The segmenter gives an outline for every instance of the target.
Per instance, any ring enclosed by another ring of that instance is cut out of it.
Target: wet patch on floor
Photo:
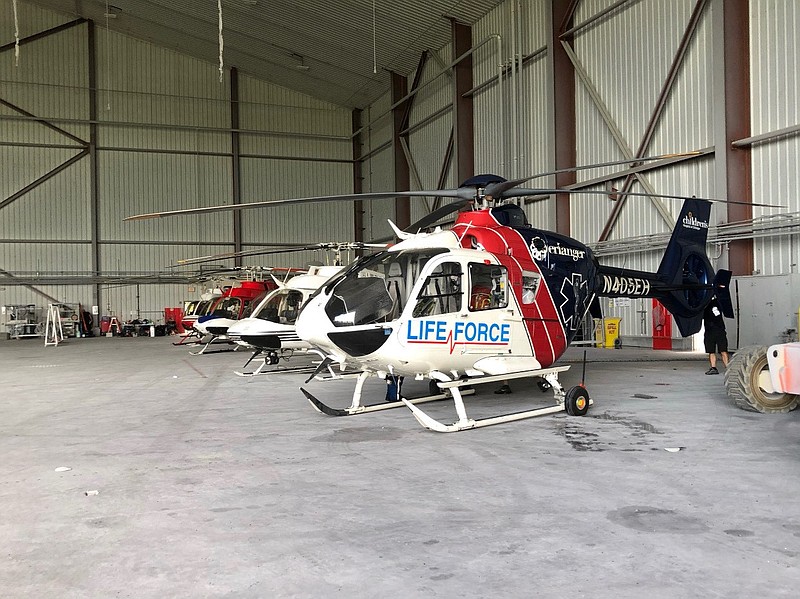
[[[651,424],[626,416],[613,415],[606,412],[598,414],[591,412],[583,418],[555,419],[555,432],[561,436],[577,451],[605,451],[610,449],[618,451],[641,451],[653,448],[654,440],[651,436],[664,434]],[[599,422],[617,424],[622,426],[622,439],[619,434],[605,436],[602,431],[595,432],[586,429]]]
[[[738,537],[751,537],[756,534],[752,531],[744,529],[729,529],[724,531],[727,535]]]
[[[586,417],[597,420],[615,422],[613,423],[618,423],[630,429],[635,433],[643,434],[647,433],[658,434],[665,434],[652,425],[648,423],[624,416],[615,415],[605,412],[601,414],[590,414]]]
[[[708,526],[698,518],[682,514],[677,511],[649,506],[627,506],[608,513],[607,517],[610,521],[630,529],[645,532],[673,533],[684,534],[698,534],[708,531]]]
[[[556,421],[555,428],[556,433],[564,437],[571,447],[577,451],[596,451],[594,452],[604,451],[604,447],[600,447],[599,436],[595,433],[586,431],[583,426],[573,420]]]
[[[783,528],[789,531],[796,537],[800,537],[800,525],[787,523],[782,525]]]

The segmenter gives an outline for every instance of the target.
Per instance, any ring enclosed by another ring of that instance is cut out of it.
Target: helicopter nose
[[[298,336],[303,340],[318,346],[323,346],[329,343],[326,333],[332,325],[324,310],[327,297],[321,295],[310,300],[308,305],[302,310],[297,319],[295,325]]]

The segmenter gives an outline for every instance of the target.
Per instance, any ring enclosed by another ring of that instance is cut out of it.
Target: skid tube
[[[194,331],[192,331],[181,335],[181,340],[178,342],[172,342],[172,345],[176,346],[185,345],[192,345],[201,343],[202,338],[199,334]]]
[[[219,345],[223,344],[228,345],[234,345],[233,342],[226,339],[219,339],[218,336],[213,336],[212,339],[205,343],[199,351],[189,351],[190,355],[202,355],[226,352],[237,351],[240,346],[237,345],[231,349],[220,349],[211,351],[207,351],[211,345]],[[203,342],[202,341],[197,343],[199,344]]]
[[[412,399],[400,398],[400,401],[383,402],[378,404],[362,405],[361,400],[362,389],[366,380],[376,373],[369,371],[363,371],[357,374],[357,379],[352,401],[350,406],[346,408],[335,408],[326,404],[301,387],[300,389],[316,411],[331,416],[347,416],[382,411],[401,407],[405,404],[418,404],[447,399],[452,395],[448,391],[438,394]],[[469,395],[474,394],[474,389],[463,390],[460,395]],[[345,378],[341,374],[335,378]]]
[[[315,367],[312,365],[292,367],[288,367],[274,366],[276,367],[268,370],[263,370],[267,364],[264,362],[254,371],[250,372],[238,371],[234,371],[234,374],[241,377],[247,378],[259,375],[279,374],[290,373],[308,374],[315,371]]]
[[[449,390],[452,395],[458,419],[455,423],[445,424],[433,418],[411,402],[401,398],[402,402],[410,409],[419,423],[430,430],[437,432],[455,432],[483,427],[556,413],[565,411],[565,392],[558,380],[558,373],[568,370],[570,366],[559,366],[550,368],[497,375],[475,377],[437,383],[442,389]],[[466,385],[474,385],[528,377],[540,377],[549,383],[553,391],[556,405],[476,420],[468,417],[463,400],[464,393],[459,388]],[[589,405],[594,403],[589,399]]]

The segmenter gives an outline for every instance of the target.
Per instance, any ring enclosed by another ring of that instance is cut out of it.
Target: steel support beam
[[[353,168],[352,172],[353,180],[353,193],[363,193],[363,163],[362,159],[363,143],[362,136],[359,132],[361,128],[362,112],[359,108],[352,111],[352,129],[354,133],[352,140],[352,148]],[[353,203],[354,242],[364,242],[364,211],[363,200],[358,200]]]
[[[454,128],[451,127],[451,129],[447,145],[440,170],[437,180],[437,185],[436,189],[444,189],[452,163],[454,148]],[[442,203],[442,198],[438,197],[434,199],[434,200],[431,210],[433,211],[438,209]]]
[[[752,201],[752,178],[751,147],[734,147],[734,141],[748,138],[751,134],[750,104],[749,9],[749,0],[714,0],[713,9],[714,67],[715,92],[714,105],[723,108],[715,113],[716,179],[718,194],[724,191],[727,198],[747,202]],[[736,275],[751,275],[754,270],[754,247],[752,239],[738,239],[730,242],[728,248],[728,268]],[[728,204],[726,222],[748,221],[752,218],[752,206]]]
[[[403,128],[403,120],[405,112],[405,102],[397,102],[407,95],[407,82],[405,78],[395,72],[391,72],[391,88],[392,104],[396,106],[392,109],[393,125],[393,150],[394,168],[395,190],[400,191],[410,190],[410,170],[401,143],[401,132]],[[411,224],[410,211],[410,199],[406,197],[395,199],[395,223],[400,229],[404,229]]]
[[[43,118],[37,117],[33,114],[12,103],[0,98],[0,105],[6,106],[12,110],[32,119],[34,121],[45,126],[58,133],[78,143],[83,147],[88,146],[88,142],[57,126]]]
[[[3,269],[0,269],[0,285],[20,285],[41,296],[48,300],[51,303],[59,303],[59,300],[49,295],[28,282],[15,281],[16,277],[9,272]]]
[[[555,170],[574,167],[577,161],[576,144],[575,79],[575,70],[561,39],[561,33],[572,27],[576,0],[550,0],[550,35],[548,45],[548,70],[552,84],[550,105],[552,106],[552,133]],[[570,194],[557,194],[555,202],[555,231],[566,235],[570,235]],[[555,174],[555,187],[560,188],[576,183],[577,177],[576,171]],[[564,40],[564,44],[571,45],[571,40]]]
[[[71,28],[88,22],[86,18],[79,18],[74,20],[57,26],[20,39],[18,44],[21,46],[69,29]],[[14,41],[0,46],[0,53],[14,49],[16,44]]]
[[[230,105],[231,127],[232,173],[232,204],[241,204],[241,164],[239,127],[240,123],[239,112],[239,91],[238,70],[235,66],[230,68]],[[234,252],[242,252],[242,223],[241,210],[234,210],[232,216]],[[242,257],[237,255],[234,259],[234,266],[242,266]]]
[[[401,130],[402,135],[409,127],[411,111],[415,100],[417,91],[420,87],[423,74],[429,57],[429,53],[427,50],[422,52],[417,66],[411,88],[408,92],[411,97],[404,103],[405,107],[403,112],[403,116]]]
[[[739,148],[771,141],[800,134],[800,125],[795,125],[788,127],[738,140],[732,142],[732,147]]]
[[[101,267],[99,197],[98,125],[98,101],[97,92],[98,80],[96,27],[94,21],[88,21],[87,39],[88,43],[88,67],[90,136],[89,143],[90,169],[90,208],[91,230],[91,269],[94,276],[99,277]],[[94,286],[93,293],[93,305],[98,306],[102,311],[102,288],[99,283]]]
[[[451,18],[451,36],[454,48],[453,53],[457,56],[466,55],[454,67],[454,98],[453,102],[454,112],[453,120],[454,126],[454,143],[456,159],[456,171],[458,183],[462,182],[474,175],[474,129],[473,98],[469,92],[473,87],[473,59],[470,51],[472,44],[472,28]]]
[[[58,166],[49,171],[31,183],[0,202],[0,211],[4,208],[58,174],[90,153],[88,148],[81,151]]]

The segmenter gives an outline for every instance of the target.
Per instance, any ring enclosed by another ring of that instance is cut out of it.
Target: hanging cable
[[[377,75],[377,58],[376,41],[377,37],[376,30],[376,0],[372,0],[373,34],[373,73]]]
[[[223,30],[222,1],[223,0],[218,0],[218,23],[219,57],[219,80],[222,84],[224,77],[223,48],[224,47]]]
[[[111,96],[110,91],[111,87],[110,83],[111,71],[110,63],[111,53],[111,47],[109,31],[109,20],[111,17],[108,0],[105,1],[105,38],[106,44],[105,53],[106,75],[106,91],[107,97],[106,110],[111,111],[110,98]]]
[[[14,52],[15,56],[15,67],[18,67],[19,63],[19,27],[17,5],[17,0],[12,0],[14,23],[15,33],[14,31],[15,39],[15,48]]]

